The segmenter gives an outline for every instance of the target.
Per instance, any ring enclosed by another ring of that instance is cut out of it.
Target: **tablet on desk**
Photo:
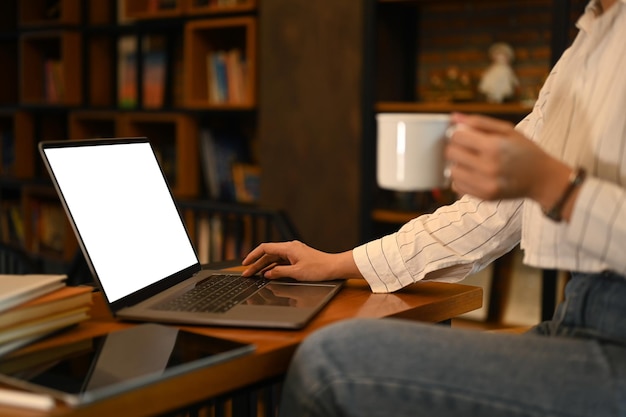
[[[71,405],[85,404],[95,401],[199,368],[216,364],[254,351],[254,345],[189,332],[158,324],[143,324],[128,329],[34,353],[0,360],[0,380],[17,387],[50,394]]]

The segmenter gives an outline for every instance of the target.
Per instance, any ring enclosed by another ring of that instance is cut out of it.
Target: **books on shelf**
[[[124,36],[119,38],[118,43],[118,66],[117,70],[118,74],[118,107],[125,109],[131,109],[136,107],[137,103],[137,48],[137,36]]]
[[[63,65],[62,61],[55,59],[47,59],[44,63],[44,94],[46,102],[51,103],[58,103],[62,102],[65,96],[65,87],[63,79]]]
[[[237,162],[232,165],[232,171],[236,201],[244,203],[253,203],[259,201],[260,197],[260,167],[255,164]]]
[[[65,213],[59,203],[36,199],[32,201],[32,214],[30,218],[32,229],[36,231],[36,238],[33,242],[33,250],[37,252],[48,251],[59,254],[63,253],[68,236],[68,231],[66,217]]]
[[[260,225],[254,222],[251,216],[234,216],[223,213],[214,213],[199,216],[196,220],[195,226],[197,251],[200,262],[204,264],[217,261],[237,259],[248,253],[258,242],[254,241],[258,233]]]
[[[239,163],[247,163],[249,159],[247,147],[245,139],[239,135],[213,131],[207,128],[200,130],[200,144],[202,168],[207,189],[209,195],[212,199],[226,201],[238,201],[238,195],[232,169]]]
[[[245,90],[245,84],[247,75],[245,58],[239,48],[234,48],[228,51],[220,50],[211,52],[207,56],[207,66],[208,94],[209,102],[215,104],[229,103],[230,104],[236,104],[244,102],[246,98]]]
[[[25,241],[24,220],[23,220],[21,207],[19,201],[14,201],[9,200],[0,202],[0,239],[4,242],[15,243],[21,245],[23,245]]]
[[[92,287],[70,287],[65,284],[66,275],[47,275],[0,275],[0,356],[22,347],[67,327],[88,319],[92,301]]]
[[[144,108],[160,108],[164,106],[167,61],[166,44],[167,39],[163,36],[148,36],[143,39],[142,52],[143,56],[142,99]]]

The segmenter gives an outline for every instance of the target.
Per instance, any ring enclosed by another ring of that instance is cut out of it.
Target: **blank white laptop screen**
[[[121,144],[51,148],[44,149],[46,155],[90,258],[109,301],[113,302],[192,265],[198,262],[196,255],[149,143],[125,143]]]

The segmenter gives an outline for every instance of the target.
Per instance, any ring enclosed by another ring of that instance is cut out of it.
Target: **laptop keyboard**
[[[258,278],[250,278],[237,275],[213,275],[201,281],[191,290],[172,299],[167,300],[157,305],[153,308],[160,310],[223,313],[227,311],[242,301],[267,284],[269,280]]]

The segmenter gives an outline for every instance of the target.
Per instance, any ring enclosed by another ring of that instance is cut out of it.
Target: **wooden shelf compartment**
[[[117,113],[112,111],[92,111],[87,110],[83,111],[75,111],[70,113],[69,118],[69,139],[76,139],[103,138],[113,138],[119,136],[118,132],[120,131],[119,124],[119,117]]]
[[[20,82],[20,102],[25,104],[77,105],[81,103],[82,96],[81,85],[82,74],[81,69],[81,37],[78,32],[70,31],[55,31],[51,32],[36,32],[25,34],[21,37],[20,42],[22,76]]]
[[[23,220],[25,245],[28,251],[41,257],[68,262],[72,260],[78,246],[74,233],[56,193],[51,187],[41,186],[28,186],[23,189],[22,198],[22,205],[24,212]]]
[[[140,20],[147,19],[168,18],[180,16],[184,13],[185,2],[182,0],[123,0],[121,7],[123,7],[123,13],[124,19],[133,19]]]
[[[18,6],[18,0],[5,0],[0,2],[0,32],[10,32],[15,30],[17,26],[18,14],[17,10]]]
[[[416,211],[395,210],[389,209],[373,209],[371,215],[372,220],[377,222],[393,224],[403,224],[425,213],[424,212]]]
[[[88,42],[88,63],[89,73],[87,74],[88,80],[88,101],[87,105],[91,107],[110,107],[114,105],[116,100],[115,93],[115,81],[114,77],[115,71],[115,53],[116,45],[114,39],[108,35],[94,35],[85,40]]]
[[[185,27],[184,42],[185,46],[184,59],[187,66],[184,83],[185,105],[190,108],[219,109],[252,109],[256,104],[256,20],[252,17],[231,18],[189,21]],[[210,62],[217,52],[227,53],[237,50],[243,61],[242,65],[224,65],[221,77],[215,73]],[[235,94],[225,94],[231,97],[216,98],[218,84]],[[215,82],[216,77],[220,78],[223,82]]]
[[[253,11],[257,6],[257,0],[231,0],[229,4],[222,4],[218,5],[209,0],[184,0],[186,3],[185,9],[187,14],[191,15],[204,14],[215,14],[236,13]]]
[[[18,73],[18,43],[17,38],[13,39],[0,39],[0,61],[2,65],[0,69],[0,105],[9,105],[18,103],[18,82],[19,78]]]
[[[111,24],[115,22],[114,9],[114,2],[110,0],[89,0],[87,5],[88,11],[88,23],[91,25],[107,25]]]
[[[119,109],[145,109],[156,110],[173,107],[179,108],[183,106],[183,79],[185,75],[183,69],[183,36],[180,30],[176,29],[168,33],[148,32],[137,35],[130,34],[119,37],[117,41],[117,67],[110,72],[117,71],[117,87],[109,91],[117,91],[116,101]],[[141,61],[141,70],[139,65]]]
[[[532,106],[527,105],[520,103],[504,103],[500,104],[479,102],[471,103],[435,102],[380,102],[376,104],[376,112],[415,112],[438,113],[463,112],[466,113],[478,113],[494,115],[518,115],[522,116],[527,114],[532,110]]]
[[[23,222],[23,211],[21,199],[20,197],[13,194],[7,196],[7,191],[3,189],[2,192],[2,198],[0,201],[0,241],[5,244],[19,248],[23,248],[25,242]]]
[[[2,141],[2,147],[0,151],[1,160],[0,175],[6,178],[28,179],[34,177],[36,151],[33,128],[33,118],[31,114],[21,111],[5,111],[0,113],[0,133]]]
[[[55,1],[43,0],[19,0],[19,22],[21,27],[38,26],[75,25],[80,24],[81,18],[81,0],[59,0]]]
[[[154,112],[156,113],[130,112],[120,116],[120,130],[119,135],[125,137],[148,137],[160,160],[161,166],[167,177],[174,194],[178,198],[194,198],[198,196],[200,183],[199,162],[198,130],[196,121],[194,117],[186,114]]]

